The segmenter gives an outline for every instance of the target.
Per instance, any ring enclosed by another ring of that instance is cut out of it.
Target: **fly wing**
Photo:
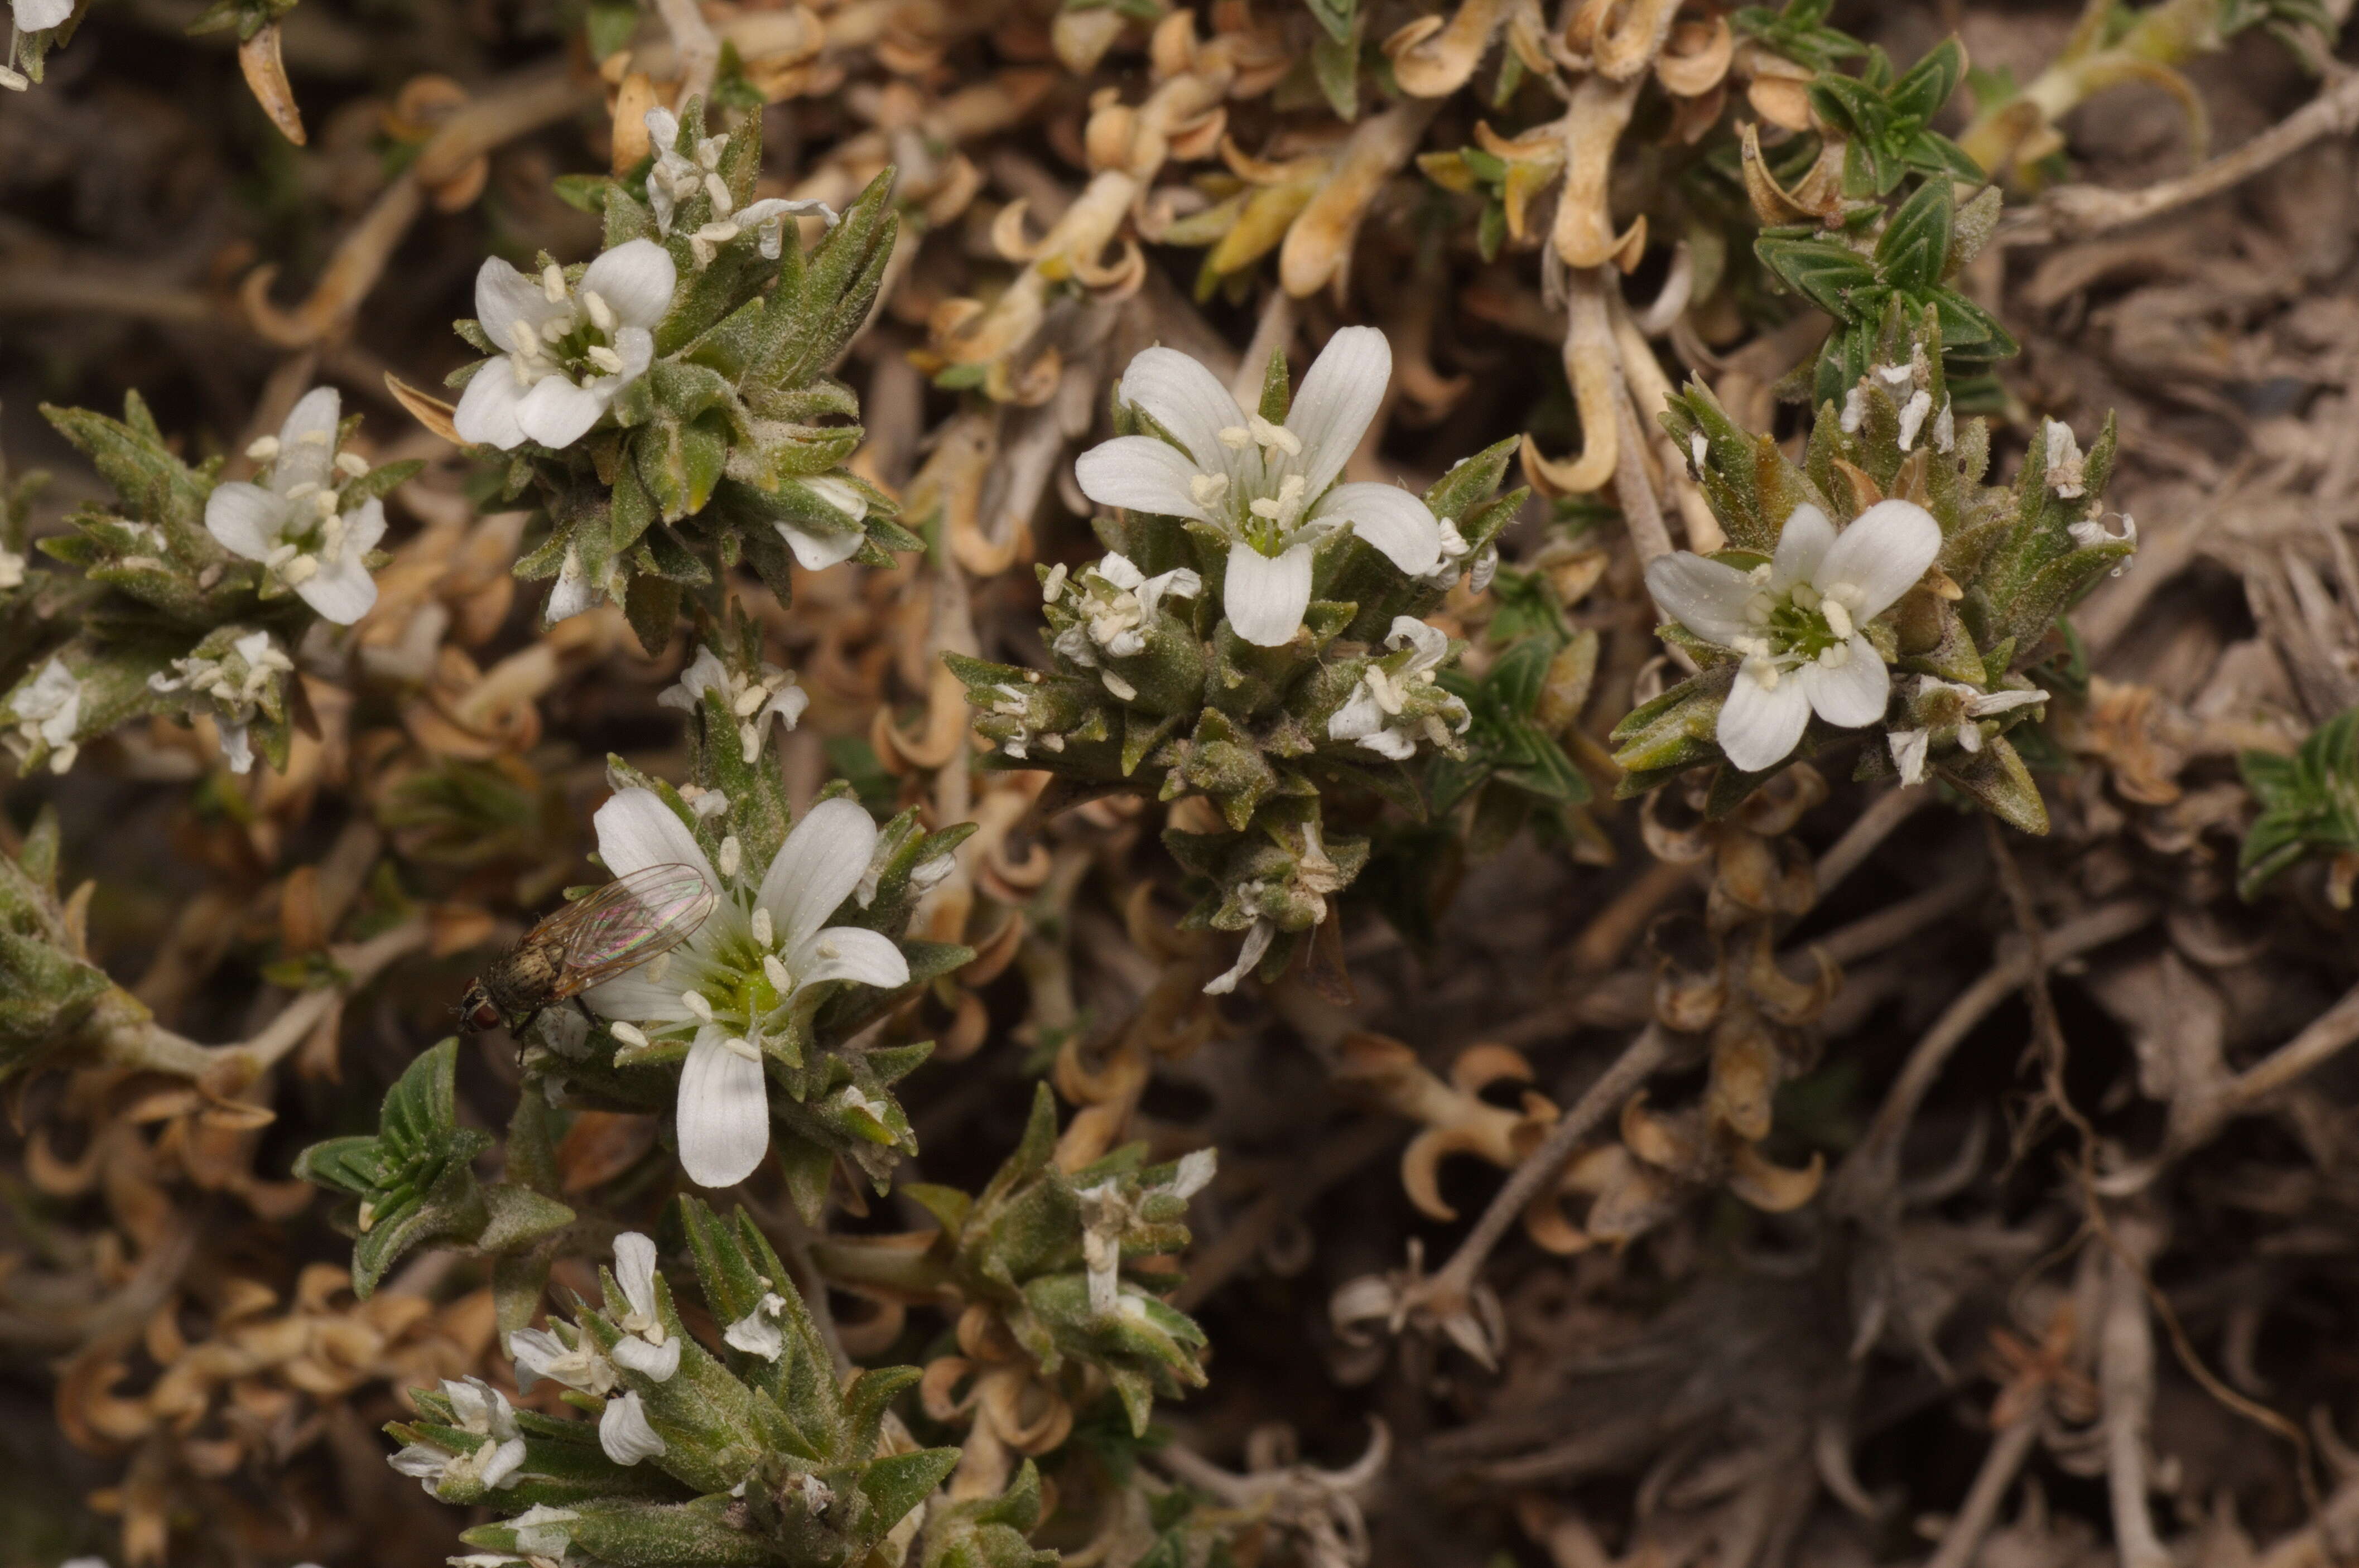
[[[552,993],[553,1000],[571,997],[650,960],[686,941],[712,912],[718,898],[701,871],[684,863],[650,866],[608,883],[549,918],[552,935],[563,935],[562,966]]]

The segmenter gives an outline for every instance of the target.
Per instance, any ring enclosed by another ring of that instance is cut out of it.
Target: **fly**
[[[677,863],[647,867],[609,882],[541,920],[512,948],[491,964],[470,984],[460,1003],[462,1029],[474,1033],[506,1026],[519,1041],[541,1011],[671,950],[692,935],[714,909],[718,897],[697,868]]]

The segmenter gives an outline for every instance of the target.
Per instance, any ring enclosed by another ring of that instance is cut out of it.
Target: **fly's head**
[[[480,979],[471,982],[459,1005],[462,1027],[470,1033],[486,1032],[501,1028],[507,1022],[505,1015],[492,999],[484,983]]]

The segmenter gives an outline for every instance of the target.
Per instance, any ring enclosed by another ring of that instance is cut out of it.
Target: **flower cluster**
[[[489,1565],[592,1561],[629,1568],[663,1563],[804,1562],[849,1568],[894,1538],[905,1542],[915,1530],[911,1514],[958,1462],[954,1450],[914,1448],[887,1430],[887,1403],[919,1377],[915,1368],[871,1368],[842,1380],[777,1252],[742,1210],[730,1224],[690,1198],[680,1207],[700,1292],[714,1321],[730,1325],[717,1348],[689,1334],[649,1237],[627,1231],[615,1239],[614,1268],[603,1272],[603,1304],[507,1336],[521,1384],[555,1380],[595,1424],[515,1410],[498,1391],[473,1379],[412,1394],[420,1417],[386,1429],[403,1445],[390,1462],[445,1502],[486,1506],[507,1517],[466,1531],[463,1540],[482,1554],[457,1561]]]
[[[827,371],[866,315],[895,242],[887,169],[840,217],[819,202],[754,197],[761,159],[758,116],[726,133],[704,135],[702,106],[692,101],[679,116],[660,108],[646,114],[650,155],[625,178],[601,182],[582,199],[603,211],[606,245],[587,265],[567,267],[544,255],[532,274],[491,257],[476,276],[476,319],[458,328],[486,357],[451,377],[463,390],[454,408],[416,394],[410,405],[451,438],[507,454],[506,495],[534,493],[549,523],[548,536],[516,565],[522,578],[555,578],[543,617],[550,624],[609,600],[623,604],[646,647],[661,648],[691,592],[720,611],[718,585],[742,559],[784,600],[791,596],[791,564],[817,570],[865,552],[876,565],[919,542],[893,523],[890,498],[840,465],[860,444],[856,398]],[[801,215],[823,220],[828,232],[809,253],[788,242],[787,225]]]
[[[1248,967],[1278,968],[1365,861],[1365,840],[1328,831],[1321,795],[1330,790],[1418,804],[1418,785],[1397,770],[1425,758],[1462,758],[1472,710],[1438,681],[1451,655],[1448,634],[1423,621],[1467,570],[1484,571],[1523,493],[1495,496],[1509,454],[1505,443],[1460,464],[1423,495],[1384,482],[1339,481],[1386,394],[1392,352],[1382,332],[1353,327],[1337,332],[1292,393],[1282,355],[1272,360],[1258,406],[1247,413],[1203,366],[1171,349],[1151,348],[1133,361],[1121,380],[1114,438],[1081,455],[1074,471],[1083,494],[1123,513],[1098,524],[1109,552],[1093,562],[1040,568],[1044,618],[1056,670],[1049,673],[951,656],[985,734],[1007,760],[1055,773],[1077,793],[1132,789],[1168,800],[1198,794],[1218,808],[1225,833],[1167,832],[1167,844],[1209,887],[1189,923],[1246,935],[1241,968],[1213,984],[1225,991]]]
[[[1875,742],[1859,755],[1859,776],[1935,777],[2024,831],[2046,831],[2047,811],[2008,731],[2043,712],[2042,666],[2069,655],[2060,618],[2101,576],[2120,570],[2136,546],[2134,524],[2117,535],[2104,527],[2102,493],[2115,449],[2110,424],[2084,455],[2066,427],[2051,419],[2035,438],[2012,491],[1983,485],[1991,443],[1981,420],[1956,420],[1941,357],[1941,319],[1931,306],[1912,318],[1896,304],[1886,313],[1873,362],[1841,400],[1821,404],[1803,465],[1791,463],[1770,438],[1744,431],[1697,383],[1665,415],[1731,544],[1713,558],[1676,551],[1650,564],[1647,584],[1669,622],[1664,633],[1701,672],[1630,713],[1614,731],[1625,794],[1640,793],[1687,766],[1726,763],[1710,795],[1712,813],[1725,813],[1767,773],[1862,730]]]
[[[247,448],[257,479],[221,481],[221,458],[193,467],[181,461],[135,394],[119,422],[83,409],[44,408],[54,426],[90,456],[118,493],[118,508],[90,502],[69,516],[71,532],[41,539],[38,549],[81,575],[34,574],[13,550],[0,563],[0,577],[33,598],[32,657],[0,706],[8,744],[24,766],[70,770],[86,741],[129,720],[161,714],[213,719],[226,764],[244,773],[257,754],[283,767],[291,740],[288,705],[298,658],[333,655],[332,629],[359,622],[377,602],[378,545],[387,526],[382,497],[419,470],[416,460],[376,466],[343,446],[353,431],[335,388],[315,387],[297,400],[277,431]]]

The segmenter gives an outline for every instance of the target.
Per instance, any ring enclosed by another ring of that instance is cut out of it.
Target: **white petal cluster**
[[[712,201],[712,219],[690,236],[690,250],[700,267],[709,265],[720,245],[735,239],[749,229],[758,231],[760,254],[773,261],[782,255],[784,222],[789,216],[820,215],[832,229],[839,217],[826,203],[814,200],[762,199],[739,209],[717,169],[730,135],[724,134],[696,139],[692,155],[679,151],[679,122],[670,110],[658,107],[648,110],[644,119],[656,157],[647,179],[647,190],[660,234],[670,236],[677,206],[702,192]]]
[[[1232,539],[1223,586],[1223,612],[1240,637],[1259,646],[1280,646],[1294,639],[1310,600],[1313,546],[1322,535],[1346,526],[1408,575],[1422,577],[1442,565],[1442,526],[1419,497],[1394,485],[1335,481],[1380,408],[1391,372],[1389,341],[1376,328],[1349,327],[1338,331],[1305,375],[1283,426],[1245,411],[1211,371],[1175,349],[1152,347],[1132,360],[1118,394],[1169,436],[1119,437],[1082,454],[1074,473],[1083,493],[1102,504],[1213,524]]]
[[[719,694],[736,720],[743,761],[750,764],[756,761],[772,721],[779,720],[791,731],[809,705],[810,694],[799,687],[793,673],[765,662],[756,679],[741,682],[712,649],[701,646],[695,659],[684,669],[678,683],[658,695],[658,704],[693,712],[700,708],[707,692]]]
[[[1329,738],[1351,741],[1388,759],[1404,762],[1414,755],[1420,738],[1441,746],[1449,740],[1440,713],[1430,711],[1414,717],[1404,712],[1409,696],[1417,687],[1433,686],[1436,670],[1448,655],[1449,638],[1445,633],[1412,616],[1396,617],[1385,645],[1408,655],[1406,660],[1371,661],[1350,697],[1329,719]],[[1437,706],[1451,715],[1455,733],[1463,734],[1473,719],[1462,700],[1445,693]]]
[[[1120,1238],[1138,1219],[1147,1198],[1163,1196],[1184,1202],[1210,1184],[1217,1170],[1217,1151],[1204,1148],[1184,1156],[1169,1180],[1141,1187],[1134,1195],[1125,1195],[1118,1180],[1113,1178],[1076,1193],[1083,1231],[1083,1250],[1092,1313],[1102,1315],[1115,1311],[1119,1303]]]
[[[1135,656],[1146,648],[1146,628],[1166,597],[1193,599],[1201,592],[1201,577],[1190,568],[1172,568],[1149,579],[1125,555],[1112,553],[1073,573],[1060,563],[1041,581],[1044,603],[1062,606],[1076,617],[1075,623],[1058,634],[1053,644],[1057,653],[1084,667],[1098,667],[1100,652],[1117,658]]]
[[[678,1374],[682,1342],[669,1333],[662,1319],[655,1284],[657,1254],[652,1239],[638,1232],[626,1232],[615,1238],[614,1276],[623,1300],[619,1313],[610,1299],[608,1312],[624,1334],[609,1354],[601,1352],[592,1336],[574,1325],[513,1331],[507,1344],[525,1388],[542,1377],[605,1400],[598,1428],[602,1448],[614,1463],[629,1465],[668,1452],[668,1444],[648,1421],[642,1398],[636,1390],[618,1390],[618,1367],[660,1385]]]
[[[1970,754],[1980,752],[1984,740],[1978,721],[2015,708],[2047,702],[2049,694],[2038,688],[2005,688],[1988,693],[1963,684],[1926,676],[1919,678],[1918,699],[1946,694],[1958,703],[1958,718],[1952,725],[1894,730],[1887,736],[1888,748],[1904,784],[1912,784],[1924,781],[1932,741],[1942,735],[1950,735],[1960,748]]]
[[[848,481],[831,475],[800,480],[796,482],[843,516],[842,527],[825,528],[779,519],[775,525],[798,562],[807,571],[822,570],[852,557],[866,537],[862,525],[869,511],[868,500]]]
[[[671,309],[678,273],[669,253],[654,241],[637,238],[603,253],[572,285],[553,262],[535,279],[497,257],[486,258],[476,277],[475,302],[479,324],[502,353],[481,365],[467,384],[452,418],[462,439],[506,450],[530,440],[552,449],[569,447],[596,425],[620,391],[647,372],[654,357],[653,330]]]
[[[277,437],[264,437],[248,448],[248,455],[266,464],[262,482],[233,481],[218,484],[207,500],[204,524],[215,539],[235,555],[263,563],[266,579],[295,592],[326,621],[349,625],[363,618],[375,603],[378,590],[364,560],[386,530],[383,504],[372,496],[347,509],[339,493],[342,483],[368,471],[363,459],[336,453],[341,396],[332,387],[310,391],[294,405]]]
[[[472,1376],[462,1380],[443,1380],[441,1390],[462,1431],[488,1439],[470,1454],[455,1454],[429,1444],[409,1444],[387,1461],[398,1473],[419,1479],[427,1493],[439,1497],[440,1488],[453,1482],[473,1483],[487,1488],[505,1489],[513,1487],[527,1453],[512,1408],[502,1393]]]
[[[785,1029],[794,1010],[816,1007],[814,988],[833,981],[897,988],[909,978],[899,946],[879,931],[823,924],[862,884],[880,835],[865,810],[846,797],[819,802],[796,824],[759,877],[739,863],[734,838],[723,841],[717,871],[681,818],[653,791],[632,787],[617,793],[595,815],[601,858],[618,878],[655,864],[696,866],[719,894],[720,903],[687,944],[585,993],[585,1000],[625,1041],[682,1040],[689,1044],[676,1113],[681,1162],[690,1179],[705,1187],[730,1186],[752,1174],[768,1148],[770,1124],[762,1042]]]
[[[226,764],[236,773],[250,772],[254,759],[248,729],[274,679],[293,671],[295,665],[267,632],[257,631],[234,640],[231,655],[220,658],[195,655],[172,660],[170,674],[160,671],[149,676],[149,688],[161,693],[186,692],[210,705]]]
[[[53,654],[32,681],[23,686],[9,698],[7,717],[17,731],[4,738],[9,752],[21,762],[38,747],[46,747],[49,769],[60,775],[70,771],[78,755],[77,732],[81,718],[82,683],[60,658]]]
[[[1909,501],[1887,500],[1869,507],[1839,534],[1819,508],[1802,504],[1786,520],[1772,560],[1747,571],[1684,550],[1659,557],[1647,567],[1647,585],[1660,608],[1696,636],[1744,655],[1718,719],[1716,739],[1732,764],[1746,772],[1763,772],[1785,759],[1799,741],[1813,712],[1832,725],[1855,728],[1875,723],[1885,715],[1890,687],[1889,670],[1862,628],[1918,582],[1940,550],[1940,530],[1932,514]]]

